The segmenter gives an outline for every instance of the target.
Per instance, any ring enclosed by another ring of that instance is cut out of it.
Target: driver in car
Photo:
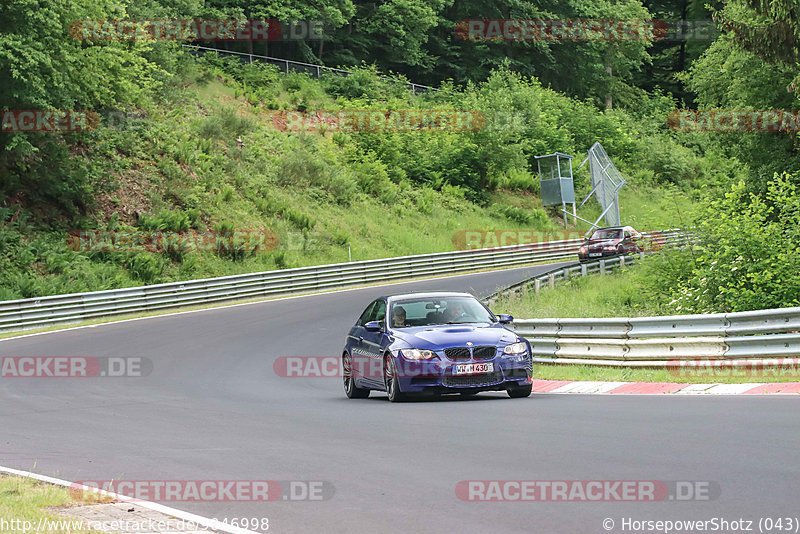
[[[445,322],[460,322],[467,315],[464,311],[461,303],[456,302],[445,310],[444,317]]]
[[[405,309],[401,306],[396,306],[393,308],[392,321],[392,327],[401,327],[405,326],[406,317],[406,313]]]

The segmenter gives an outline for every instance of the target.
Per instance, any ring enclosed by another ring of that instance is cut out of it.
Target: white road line
[[[601,394],[626,384],[626,382],[614,382],[592,381],[576,381],[553,390],[549,393],[577,393],[584,394],[588,393]]]
[[[760,386],[763,385],[760,383],[741,383],[737,384],[717,384],[705,393],[718,395],[733,394],[740,394]]]
[[[707,394],[708,390],[719,384],[712,384],[692,384],[673,393],[675,395],[686,395]]]
[[[98,493],[122,502],[130,501],[143,508],[159,512],[215,530],[233,534],[260,534],[255,531],[229,525],[222,522],[156,503],[126,496],[111,492],[74,483],[61,479],[46,476],[31,472],[0,466],[0,473],[5,473],[30,478],[55,485]]]

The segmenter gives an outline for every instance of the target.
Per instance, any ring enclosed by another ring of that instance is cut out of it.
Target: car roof
[[[407,293],[403,294],[387,295],[382,298],[394,301],[418,298],[424,298],[428,297],[435,298],[458,297],[469,297],[476,298],[472,294],[464,292],[416,292],[414,293]]]
[[[616,226],[604,227],[596,228],[593,230],[590,231],[592,232],[602,230],[626,230],[637,231],[631,226],[625,225],[627,226]]]

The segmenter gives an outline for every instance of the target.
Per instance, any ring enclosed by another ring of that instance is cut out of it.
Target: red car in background
[[[599,228],[593,231],[584,241],[579,251],[579,260],[583,262],[604,257],[628,254],[638,253],[643,251],[642,234],[637,231],[631,226],[618,226],[612,227]]]

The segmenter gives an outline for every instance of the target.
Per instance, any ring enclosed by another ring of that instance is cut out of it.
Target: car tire
[[[344,353],[342,358],[343,380],[346,396],[351,399],[355,398],[357,399],[366,398],[370,396],[370,391],[371,390],[357,387],[354,380],[352,369],[352,358],[348,353]]]
[[[389,402],[402,402],[407,400],[407,395],[400,390],[398,381],[396,377],[397,373],[396,366],[394,359],[390,354],[387,354],[384,359],[384,381]]]
[[[507,391],[509,397],[514,398],[522,398],[529,397],[532,392],[532,384],[510,388]]]

